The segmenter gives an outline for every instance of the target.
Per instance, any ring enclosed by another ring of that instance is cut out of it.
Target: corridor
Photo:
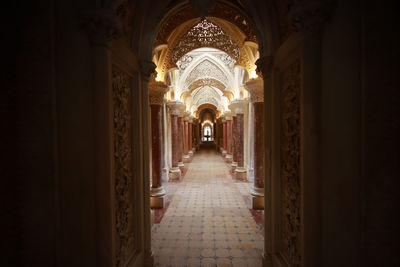
[[[165,186],[168,198],[166,207],[162,211],[156,210],[155,223],[152,228],[152,244],[155,257],[155,266],[262,266],[263,238],[261,218],[262,211],[256,211],[249,209],[249,197],[250,183],[235,181],[222,157],[213,148],[204,148],[196,152],[191,162],[185,165],[189,167],[182,180],[178,182],[168,182]]]

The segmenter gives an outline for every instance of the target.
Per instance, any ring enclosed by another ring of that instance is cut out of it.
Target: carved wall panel
[[[290,266],[301,266],[301,220],[300,215],[301,207],[300,158],[301,154],[300,147],[300,99],[301,77],[301,67],[300,60],[296,60],[283,72],[282,77],[281,97],[280,101],[281,107],[281,133],[280,156],[281,188],[282,218],[281,235],[283,248],[282,255]]]
[[[113,116],[114,152],[114,188],[115,222],[116,266],[125,266],[135,252],[134,219],[132,179],[132,155],[131,132],[131,77],[113,65],[112,74]]]

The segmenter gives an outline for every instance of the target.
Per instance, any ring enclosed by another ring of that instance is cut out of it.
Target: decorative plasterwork
[[[112,72],[113,115],[114,155],[114,167],[115,221],[115,248],[116,266],[126,266],[127,262],[135,251],[135,232],[133,228],[134,224],[133,204],[132,169],[131,118],[131,90],[130,86],[131,82],[131,78],[125,73],[113,65]]]
[[[222,91],[224,91],[226,87],[224,84],[217,80],[212,78],[201,78],[191,83],[188,88],[190,92],[200,87],[209,86],[215,87],[221,90]]]
[[[152,81],[148,84],[149,94],[149,104],[152,105],[162,105],[164,101],[164,94],[169,91],[167,90],[169,89],[167,85],[161,82]]]
[[[238,9],[220,2],[215,2],[207,12],[207,16],[219,18],[223,19],[230,22],[238,28],[245,36],[246,41],[252,41],[257,43],[257,39],[253,28],[246,17],[240,12],[239,7]],[[199,17],[199,14],[189,5],[187,5],[178,11],[164,22],[159,32],[155,41],[155,47],[161,44],[166,44],[168,39],[171,34],[178,26],[191,19]]]
[[[189,85],[200,78],[213,78],[224,84],[226,86],[229,84],[228,79],[221,69],[215,64],[209,60],[207,59],[206,59],[196,66],[190,73],[185,82],[186,85]]]
[[[210,103],[216,106],[221,102],[221,95],[213,88],[209,86],[204,86],[206,87],[199,88],[192,93],[193,99],[193,105],[197,107],[205,103]]]
[[[233,100],[229,106],[229,110],[230,109],[233,115],[242,114],[244,114],[246,110],[248,103],[246,100]]]
[[[252,79],[247,82],[246,81],[245,88],[249,91],[250,95],[249,99],[251,103],[258,102],[264,102],[264,86],[263,79],[259,78],[255,79]]]
[[[282,255],[288,263],[289,266],[301,266],[301,188],[300,165],[301,150],[300,145],[301,141],[300,130],[300,98],[301,76],[301,65],[299,59],[293,63],[283,72],[282,79],[282,84],[280,96],[281,112],[281,131],[280,138],[281,142],[280,147],[281,192],[282,206],[281,208],[282,220],[281,234],[282,238]]]
[[[240,54],[240,50],[238,46],[231,37],[227,34],[217,25],[206,19],[204,19],[189,30],[180,40],[177,46],[174,47],[172,54],[172,61],[176,62],[184,55],[193,50],[197,48],[204,47],[211,47],[222,50],[232,57],[233,59],[237,60]]]

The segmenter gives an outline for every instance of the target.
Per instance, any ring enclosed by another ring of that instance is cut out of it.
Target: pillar
[[[150,208],[163,208],[165,203],[165,195],[166,193],[162,185],[162,107],[164,99],[164,93],[168,92],[168,87],[164,83],[158,82],[149,82],[149,98],[151,117],[151,148],[152,154],[151,158],[152,170],[152,181],[150,193]]]
[[[189,125],[188,118],[186,115],[184,118],[184,135],[183,133],[184,139],[184,153],[183,158],[185,162],[188,162],[190,157],[189,154]]]
[[[243,180],[243,181],[247,180],[247,171],[245,167],[244,166],[244,112],[247,105],[247,101],[243,100],[234,100],[236,101],[232,101],[232,108],[233,108],[237,118],[237,127],[236,140],[237,166],[235,169],[235,178],[239,180]]]
[[[169,178],[172,180],[179,180],[181,177],[181,171],[179,167],[179,153],[181,156],[181,139],[179,123],[180,121],[178,116],[181,112],[182,106],[183,104],[179,101],[171,101],[167,104],[169,108],[171,113],[171,129],[172,135],[171,133],[172,149],[172,165],[169,171]]]
[[[227,139],[226,136],[227,138],[227,134],[226,121],[224,117],[222,120],[223,136],[222,141],[223,139],[222,144],[223,142],[222,147],[223,147],[222,154],[225,158],[227,151],[226,152],[227,145],[226,147],[227,143]]]
[[[264,152],[264,108],[263,87],[264,89],[263,80],[260,78],[249,80],[246,84],[246,88],[250,94],[250,101],[253,106],[254,114],[254,180],[253,185],[251,191],[251,203],[253,209],[264,209],[264,179],[265,175]]]
[[[226,113],[225,111],[226,125],[226,154],[225,158],[226,162],[231,163],[232,161],[231,141],[232,129],[232,118],[231,113],[232,112],[228,111]]]
[[[178,149],[178,164],[179,168],[183,169],[184,165],[183,160],[183,142],[184,138],[183,127],[183,115],[181,111],[178,116],[178,144],[179,142]]]
[[[193,125],[192,120],[191,118],[188,122],[188,145],[189,155],[193,156]]]
[[[237,118],[235,114],[232,118],[232,133],[233,137],[232,154],[232,159],[231,170],[233,171],[236,169],[237,165],[237,150],[236,146],[237,140],[236,142],[237,136]]]

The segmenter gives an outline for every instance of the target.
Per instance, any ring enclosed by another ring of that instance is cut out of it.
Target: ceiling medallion
[[[238,46],[229,35],[226,34],[220,27],[206,19],[204,19],[197,24],[188,31],[181,39],[178,44],[174,49],[172,54],[172,58],[173,62],[177,62],[182,56],[195,49],[203,47],[210,47],[218,49],[223,51],[230,55],[234,60],[238,59],[240,54],[240,50]]]

